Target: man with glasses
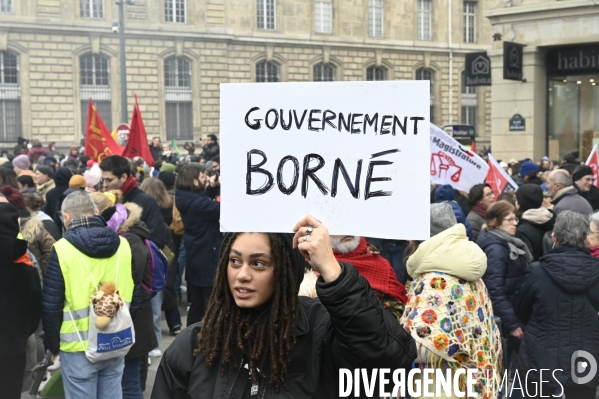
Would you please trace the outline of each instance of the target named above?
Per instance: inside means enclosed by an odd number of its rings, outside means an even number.
[[[551,172],[548,177],[547,184],[547,189],[552,197],[554,206],[554,213],[557,215],[566,210],[573,211],[585,215],[585,216],[590,214],[594,211],[588,201],[579,194],[577,188],[573,186],[573,182],[572,179],[566,170],[560,169]]]

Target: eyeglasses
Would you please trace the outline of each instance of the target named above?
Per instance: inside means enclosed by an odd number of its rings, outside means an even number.
[[[514,224],[512,223],[518,224],[519,222],[519,218],[515,217],[513,218],[507,218],[503,220],[505,221],[509,221],[507,222]]]

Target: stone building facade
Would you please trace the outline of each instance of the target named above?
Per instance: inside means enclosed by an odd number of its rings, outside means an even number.
[[[484,12],[495,4],[493,0],[136,0],[134,5],[126,4],[127,95],[131,114],[134,94],[138,97],[148,136],[160,136],[164,139],[192,140],[206,134],[219,132],[219,84],[230,82],[335,80],[352,81],[364,80],[431,79],[433,121],[439,125],[464,122],[474,123],[481,141],[490,141],[491,89],[486,87],[463,89],[461,73],[464,69],[464,53],[490,49],[492,31]],[[0,0],[0,111],[1,115],[0,142],[14,142],[18,135],[68,145],[82,139],[88,99],[92,98],[109,128],[115,128],[122,119],[120,100],[119,38],[112,28],[113,21],[118,19],[118,6],[110,0]]]

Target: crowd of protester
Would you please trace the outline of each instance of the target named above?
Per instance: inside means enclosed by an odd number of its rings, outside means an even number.
[[[3,251],[0,270],[0,301],[3,318],[0,349],[0,385],[7,398],[15,398],[31,384],[31,370],[48,349],[53,355],[52,371],[60,367],[66,398],[103,397],[143,398],[151,358],[162,357],[152,395],[156,399],[185,397],[199,389],[209,397],[276,396],[282,389],[289,397],[338,396],[337,369],[426,367],[451,370],[452,376],[464,369],[477,368],[476,396],[483,399],[487,390],[498,388],[483,376],[490,370],[510,369],[524,375],[532,369],[561,369],[552,381],[542,381],[543,392],[581,399],[594,398],[599,376],[580,386],[572,381],[570,355],[582,349],[599,358],[599,212],[599,190],[594,184],[593,170],[569,153],[560,164],[548,160],[499,163],[517,182],[518,190],[498,193],[483,181],[464,194],[450,185],[431,185],[430,239],[423,241],[380,240],[356,236],[329,236],[326,226],[310,215],[294,226],[295,235],[242,233],[223,235],[220,231],[220,160],[217,136],[211,135],[202,141],[184,144],[185,155],[154,137],[149,144],[152,161],[111,155],[95,163],[76,145],[62,155],[51,142],[45,148],[39,140],[20,139],[12,152],[5,151],[0,158],[0,241]],[[88,361],[89,299],[99,281],[111,280],[130,313],[136,340],[125,356],[96,362]],[[164,285],[157,290],[154,275],[158,254],[168,262]],[[165,353],[161,351],[163,311],[170,334],[178,337]],[[543,377],[534,373],[521,386],[532,389]],[[180,310],[181,300],[187,308],[185,327]]]

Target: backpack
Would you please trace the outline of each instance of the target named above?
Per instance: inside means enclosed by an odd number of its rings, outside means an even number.
[[[149,252],[151,261],[150,286],[146,286],[143,282],[141,284],[145,290],[153,296],[164,289],[166,286],[166,282],[168,274],[168,267],[169,263],[163,251],[152,241],[148,239],[142,239]],[[122,235],[125,237],[133,233],[126,233]]]

